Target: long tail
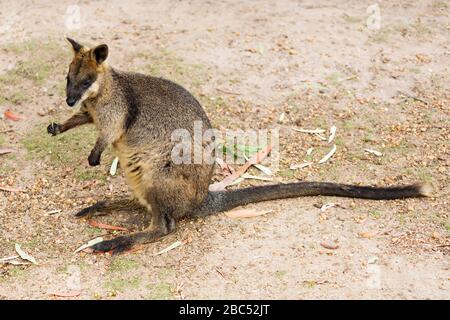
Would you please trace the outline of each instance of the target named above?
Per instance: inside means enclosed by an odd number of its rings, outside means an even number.
[[[432,192],[432,185],[424,184],[419,184],[390,187],[379,187],[361,186],[321,182],[297,182],[293,183],[251,187],[228,191],[214,191],[210,192],[202,204],[193,214],[195,216],[205,216],[216,213],[229,210],[242,205],[270,200],[290,198],[305,196],[315,196],[319,195],[369,199],[380,200],[387,200],[416,197],[423,197],[430,196]]]

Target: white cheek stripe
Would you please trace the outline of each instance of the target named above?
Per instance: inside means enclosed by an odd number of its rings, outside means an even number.
[[[80,99],[79,99],[74,107],[78,107],[87,99],[93,95],[98,93],[99,87],[99,85],[97,81],[96,81],[85,91]]]

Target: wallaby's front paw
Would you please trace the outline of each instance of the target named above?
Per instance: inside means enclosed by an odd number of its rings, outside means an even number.
[[[54,136],[60,133],[60,125],[56,123],[52,122],[47,128],[47,132],[53,136]]]
[[[96,166],[100,164],[100,155],[94,154],[96,153],[91,153],[88,158],[88,162],[90,166]]]

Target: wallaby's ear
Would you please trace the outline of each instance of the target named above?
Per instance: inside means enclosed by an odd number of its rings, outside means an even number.
[[[92,49],[92,58],[99,64],[100,64],[106,60],[108,56],[108,47],[106,44],[102,44]]]
[[[70,38],[66,37],[68,38],[66,38],[68,42],[72,45],[72,47],[75,52],[79,52],[82,47],[82,45],[81,45],[74,40]]]

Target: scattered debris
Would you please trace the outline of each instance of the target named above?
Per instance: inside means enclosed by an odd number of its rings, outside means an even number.
[[[23,262],[15,260],[9,260],[5,261],[0,261],[0,264],[4,264],[19,265],[30,265],[30,263],[28,262]]]
[[[298,164],[292,164],[290,167],[291,170],[300,169],[310,166],[314,163],[310,162],[304,162],[306,163]]]
[[[429,105],[429,102],[426,101],[415,96],[413,96],[401,91],[398,91],[398,93],[406,97],[414,100],[417,101],[421,102],[427,105]]]
[[[119,158],[117,157],[116,156],[112,162],[109,173],[110,173],[111,176],[114,176],[117,172],[118,165],[119,161]]]
[[[247,218],[259,216],[264,215],[273,211],[274,210],[267,210],[261,211],[263,210],[249,209],[236,209],[238,210],[233,210],[225,212],[225,216],[232,218]]]
[[[16,131],[13,129],[8,129],[0,131],[0,133],[5,133],[12,132]],[[1,117],[1,113],[0,115]]]
[[[218,274],[224,279],[226,279],[226,278],[222,271],[219,269],[221,267],[216,267],[215,269]]]
[[[376,264],[378,262],[379,258],[377,256],[373,256],[368,259],[368,264]]]
[[[311,148],[310,148],[306,151],[306,155],[309,156],[311,155],[314,149],[312,146]]]
[[[71,297],[75,297],[79,296],[82,292],[77,290],[73,291],[61,292],[48,292],[48,294],[53,296],[67,298]]]
[[[325,248],[327,249],[334,250],[339,248],[339,244],[335,241],[333,242],[321,242],[320,245]]]
[[[324,212],[330,208],[335,207],[337,206],[333,203],[327,203],[329,204],[325,204],[321,206],[320,211],[323,212]]]
[[[328,143],[331,143],[334,139],[336,134],[336,130],[337,130],[336,126],[332,126],[330,129],[330,135],[328,139]]]
[[[252,179],[264,181],[273,181],[273,178],[269,177],[264,177],[251,175],[246,173],[244,173],[241,177],[245,179]]]
[[[20,245],[16,243],[15,245],[15,249],[16,251],[23,260],[25,260],[29,261],[34,264],[37,264],[36,259],[30,255],[26,253],[22,250]]]
[[[267,167],[263,165],[259,164],[255,163],[257,164],[252,165],[267,175],[271,175],[273,174],[271,170]]]
[[[88,242],[88,243],[81,246],[73,252],[76,253],[77,253],[94,245],[103,241],[103,237],[98,237],[89,241]]]
[[[369,239],[375,237],[378,233],[378,231],[374,230],[373,231],[361,232],[358,233],[358,234],[360,237]]]
[[[318,128],[314,129],[305,129],[291,128],[295,131],[303,133],[314,134],[320,134],[325,132],[325,130],[323,129]]]
[[[330,159],[336,151],[336,145],[333,145],[332,149],[320,160],[319,161],[318,163],[320,164],[324,163]]]
[[[209,188],[212,191],[216,191],[225,190],[225,188],[234,182],[238,178],[251,166],[255,164],[259,163],[269,154],[271,150],[271,146],[270,145],[265,148],[261,150],[251,157],[245,164],[232,174],[228,176],[220,182],[212,184]]]
[[[0,184],[0,190],[10,192],[25,192],[25,190],[19,188],[15,188],[6,186],[1,186]]]
[[[366,152],[373,154],[378,157],[380,157],[384,155],[380,152],[376,150],[370,149],[365,149]]]
[[[0,148],[0,155],[11,153],[16,152],[14,149],[8,148]]]
[[[172,250],[182,245],[184,243],[181,241],[177,241],[175,242],[166,248],[152,255],[155,256],[160,255],[167,252]]]
[[[53,210],[45,213],[48,215],[53,215],[61,212],[63,210],[59,209],[56,209],[58,210]]]
[[[0,263],[8,263],[8,261],[14,260],[20,257],[16,255],[17,256],[12,256],[4,258],[0,258]]]
[[[258,163],[256,163],[252,165],[267,175],[272,175],[272,171],[269,168]],[[249,161],[249,159],[245,154],[243,155],[246,161]]]
[[[219,88],[216,88],[217,91],[227,94],[232,95],[241,95],[241,93],[234,92],[227,90]]]
[[[320,140],[325,141],[327,140],[327,138],[319,134],[315,134],[315,136],[319,138]]]
[[[239,184],[240,183],[244,181],[246,179],[242,177],[240,177],[238,178],[231,183],[230,186]]]
[[[4,116],[8,119],[15,121],[23,120],[26,119],[22,116],[15,114],[9,110],[7,110],[4,112]]]
[[[220,167],[222,171],[223,174],[228,175],[232,174],[235,170],[230,166],[223,160],[220,158],[216,158],[216,162]]]

